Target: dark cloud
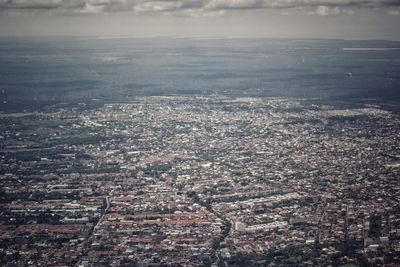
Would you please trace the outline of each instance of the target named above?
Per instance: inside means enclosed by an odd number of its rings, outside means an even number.
[[[351,13],[355,10],[362,8],[376,8],[385,9],[391,14],[397,14],[400,7],[400,0],[0,0],[0,10],[9,12],[18,11],[30,11],[34,10],[41,11],[45,10],[56,13],[99,13],[132,11],[135,12],[181,12],[189,14],[222,14],[221,11],[247,9],[266,9],[297,10],[304,11],[310,14],[324,15],[335,14],[343,12]]]
[[[0,7],[4,9],[53,9],[61,7],[63,2],[62,0],[33,0],[29,1],[23,0],[9,0],[3,1],[5,0],[1,1],[0,2]]]
[[[238,9],[269,8],[282,9],[301,8],[318,7],[322,6],[334,8],[371,8],[394,7],[400,6],[400,0],[211,0],[207,3],[206,7],[210,8],[221,9]]]

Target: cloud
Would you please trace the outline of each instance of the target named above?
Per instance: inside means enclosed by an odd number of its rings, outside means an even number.
[[[341,11],[338,7],[319,6],[318,6],[315,12],[315,14],[322,16],[331,15],[336,15],[342,12]]]
[[[389,9],[387,10],[387,14],[392,15],[399,16],[400,14],[400,6],[399,8],[395,8]]]
[[[272,9],[284,11],[291,10],[296,10],[303,11],[309,14],[322,16],[331,15],[336,15],[340,13],[351,13],[358,9],[366,8],[385,9],[388,14],[394,15],[399,14],[400,0],[0,0],[0,11],[12,13],[13,11],[24,12],[36,11],[58,13],[98,13],[121,12],[137,12],[180,13],[196,16],[204,14],[211,16],[224,14],[227,10],[264,9]]]

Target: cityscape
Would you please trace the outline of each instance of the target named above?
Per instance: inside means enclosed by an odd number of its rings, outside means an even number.
[[[5,266],[398,266],[400,262],[400,151],[400,115],[396,105],[387,102],[331,100],[314,98],[172,95],[137,97],[131,100],[90,105],[84,102],[69,104],[57,103],[50,108],[34,111],[0,113],[1,128],[0,143],[0,265]]]
[[[349,267],[399,267],[400,260],[400,0],[0,0],[0,267]]]

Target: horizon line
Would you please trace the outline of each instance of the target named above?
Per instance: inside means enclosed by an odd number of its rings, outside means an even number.
[[[269,39],[276,40],[320,40],[335,41],[333,40],[342,41],[375,41],[396,42],[400,42],[400,38],[398,39],[368,38],[351,38],[329,37],[278,37],[256,36],[252,37],[248,36],[189,36],[167,35],[142,36],[120,35],[0,35],[0,39],[11,38],[72,38],[76,39],[97,40],[126,39],[136,39],[140,40],[149,39],[177,39],[200,40],[233,40],[237,39],[250,40],[265,40]]]

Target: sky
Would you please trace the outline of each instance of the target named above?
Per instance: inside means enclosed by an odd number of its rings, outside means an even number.
[[[0,0],[0,36],[83,36],[116,37],[157,37],[162,36],[179,37],[218,38],[324,38],[400,40],[400,0]]]

